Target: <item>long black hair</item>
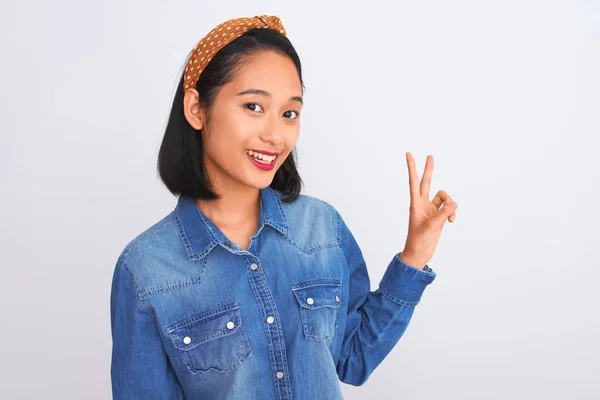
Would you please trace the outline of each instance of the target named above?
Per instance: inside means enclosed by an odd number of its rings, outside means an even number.
[[[204,164],[202,135],[200,131],[193,128],[185,118],[183,101],[184,95],[182,74],[173,102],[169,118],[158,156],[157,170],[160,178],[172,194],[211,201],[220,197],[211,190]],[[253,28],[218,51],[202,72],[195,87],[199,94],[199,104],[206,109],[207,118],[210,118],[210,111],[219,88],[232,80],[247,56],[258,51],[271,50],[287,56],[294,62],[303,88],[301,65],[298,55],[288,38],[276,30],[264,28]],[[284,194],[282,201],[291,202],[298,198],[303,184],[297,169],[295,149],[289,155],[276,173],[270,186]]]

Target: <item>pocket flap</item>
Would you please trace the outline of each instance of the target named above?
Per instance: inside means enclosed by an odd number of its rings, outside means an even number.
[[[181,350],[189,350],[205,342],[235,333],[241,325],[241,314],[237,303],[231,303],[190,317],[176,323],[168,327],[167,331],[175,347]]]
[[[299,283],[292,286],[292,289],[297,300],[302,307],[309,309],[316,309],[324,307],[338,308],[341,300],[341,281],[336,279],[317,279]]]

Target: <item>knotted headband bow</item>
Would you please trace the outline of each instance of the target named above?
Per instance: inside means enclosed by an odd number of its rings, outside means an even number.
[[[237,18],[226,21],[213,28],[196,46],[189,57],[184,74],[184,91],[190,88],[194,88],[202,72],[208,63],[220,49],[239,37],[252,28],[267,28],[275,30],[286,36],[286,31],[280,19],[276,16],[261,15],[261,16]]]

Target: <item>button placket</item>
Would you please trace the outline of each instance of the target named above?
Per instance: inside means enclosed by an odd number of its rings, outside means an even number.
[[[252,258],[248,277],[255,299],[263,314],[263,323],[267,341],[268,349],[272,360],[271,365],[274,376],[279,383],[275,384],[279,400],[291,400],[292,393],[288,376],[288,365],[284,339],[280,324],[276,320],[278,317],[277,307],[273,296],[273,292],[268,282],[263,268],[259,268],[260,261]]]

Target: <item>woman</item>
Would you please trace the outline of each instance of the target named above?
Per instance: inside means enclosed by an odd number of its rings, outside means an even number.
[[[341,399],[339,381],[361,386],[400,339],[424,290],[437,276],[425,263],[432,257],[446,219],[453,221],[457,205],[441,190],[430,203],[428,199],[433,159],[428,157],[420,188],[413,156],[407,153],[411,199],[409,230],[403,252],[395,253],[377,290],[372,292],[362,253],[347,225],[334,207],[320,200],[300,194],[301,182],[292,153],[299,135],[303,88],[300,61],[278,17],[263,16],[226,21],[212,30],[192,51],[176,94],[157,163],[161,179],[178,200],[175,210],[127,244],[116,264],[111,294],[111,315],[113,346],[111,371],[114,399]]]

